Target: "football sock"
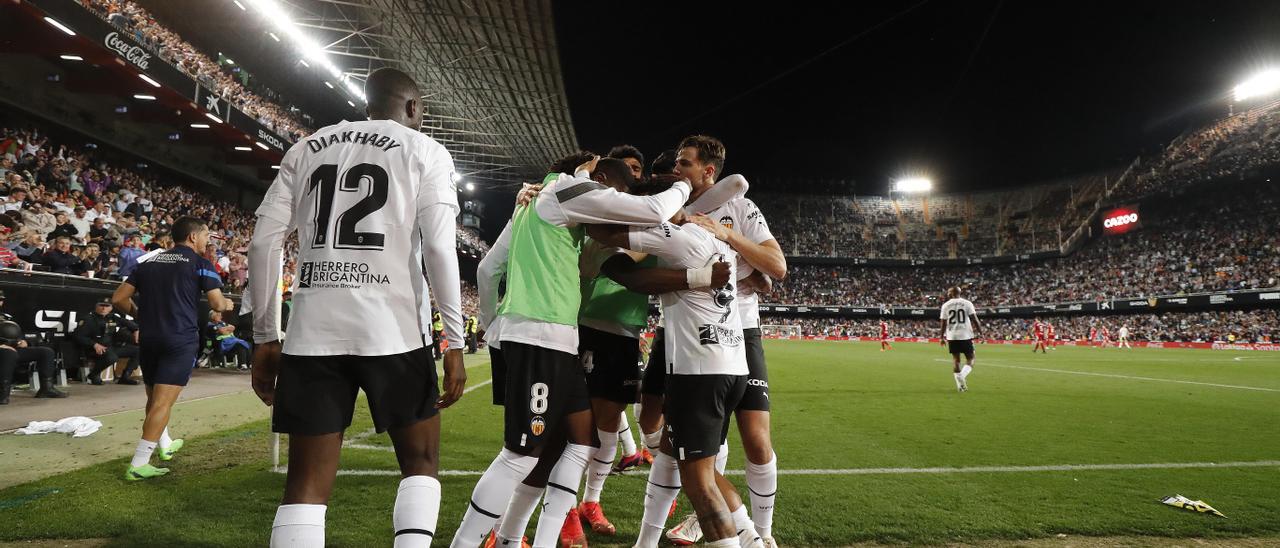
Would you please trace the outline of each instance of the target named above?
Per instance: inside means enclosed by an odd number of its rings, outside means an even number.
[[[737,532],[737,537],[732,537],[736,544],[746,548],[755,548],[762,545],[761,539],[755,530],[754,525],[750,518],[745,504],[740,506],[732,512],[732,516],[734,523],[734,527]]]
[[[609,475],[618,449],[617,439],[620,434],[615,432],[607,432],[603,430],[597,430],[601,445],[599,449],[595,450],[588,467],[588,473],[586,483],[586,487],[583,502],[599,502],[604,483]],[[625,437],[630,438],[629,433]]]
[[[628,457],[633,455],[637,452],[637,448],[627,414],[624,409],[621,413],[621,428],[617,433],[617,437],[621,442],[623,446],[623,456]]]
[[[681,486],[677,461],[673,457],[655,450],[653,463],[649,475],[640,535],[635,547],[642,548],[653,548],[658,545],[672,504],[678,496]]]
[[[134,455],[131,462],[132,467],[142,466],[148,464],[151,456],[157,446],[157,442],[148,441],[144,439],[140,439],[136,447]]]
[[[738,537],[734,536],[714,541],[707,542],[706,546],[710,548],[738,548],[740,545],[740,541]]]
[[[720,444],[720,446],[717,454],[715,458],[715,468],[722,476],[724,473],[726,468],[729,451],[727,443]]]
[[[324,546],[326,505],[304,504],[279,505],[274,520],[270,540],[270,548],[307,548],[319,546]]]
[[[468,507],[451,543],[452,548],[474,548],[482,545],[500,514],[505,510],[516,485],[526,477],[536,464],[538,459],[534,457],[522,456],[504,448],[490,465],[474,488]]]
[[[577,490],[594,448],[589,446],[570,443],[566,447],[559,460],[551,471],[544,496],[544,503],[539,518],[533,546],[552,548],[559,546],[559,535],[569,511],[575,507],[577,502]]]
[[[770,537],[777,487],[777,460],[775,452],[768,463],[762,464],[746,463],[746,480],[750,493],[751,509],[750,514],[757,533],[762,537]]]
[[[172,442],[172,437],[171,439],[167,426],[163,431],[158,441],[158,447],[163,451],[168,449]]]
[[[543,494],[542,488],[520,483],[516,487],[502,519],[502,523],[497,529],[498,546],[520,546],[527,525]]]
[[[395,533],[393,548],[422,548],[429,547],[433,539],[437,523],[441,496],[441,484],[436,478],[423,475],[416,475],[403,478],[399,485],[393,511],[393,526]]]
[[[961,379],[965,380],[970,372],[972,371],[972,365],[964,365],[959,374]]]
[[[662,432],[661,429],[652,433],[647,433],[643,434],[643,440],[646,447],[650,452],[656,456],[660,449],[660,444],[662,436]]]

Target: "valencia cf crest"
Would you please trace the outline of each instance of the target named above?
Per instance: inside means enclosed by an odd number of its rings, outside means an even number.
[[[541,436],[545,430],[545,423],[544,419],[540,416],[535,416],[530,423],[530,429],[531,433],[535,436]]]
[[[734,222],[731,216],[725,215],[727,216],[723,216],[719,219],[719,223],[729,229],[732,230],[734,226]]]
[[[1158,302],[1156,297],[1151,297],[1147,299],[1148,306],[1152,308],[1156,307]]]

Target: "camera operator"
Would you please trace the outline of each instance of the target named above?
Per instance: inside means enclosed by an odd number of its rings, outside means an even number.
[[[94,385],[101,385],[100,373],[108,367],[114,367],[120,357],[130,358],[124,372],[116,378],[117,383],[127,385],[138,385],[138,381],[130,377],[138,365],[138,324],[114,312],[110,299],[104,298],[97,303],[93,312],[78,324],[72,335],[75,341],[95,363],[87,379]]]
[[[0,405],[8,404],[15,371],[18,364],[36,362],[42,385],[34,397],[41,398],[64,398],[68,395],[55,387],[56,373],[53,350],[45,347],[30,347],[25,339],[21,327],[16,324],[9,315],[0,311]],[[4,303],[4,292],[0,290],[0,309]]]

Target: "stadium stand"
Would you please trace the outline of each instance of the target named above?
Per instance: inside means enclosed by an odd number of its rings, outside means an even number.
[[[228,71],[232,65],[215,61],[157,21],[147,10],[131,0],[78,0],[81,4],[104,20],[120,29],[131,33],[137,42],[144,45],[160,58],[216,92],[222,97],[257,119],[260,123],[295,141],[313,131],[308,121],[310,117],[295,108],[282,106],[276,103],[281,97],[267,89],[258,87],[257,92],[249,90],[247,81],[236,81],[237,75]],[[263,94],[271,96],[275,99],[262,98]]]
[[[1274,343],[1280,340],[1280,310],[1266,309],[1247,311],[1224,311],[1108,316],[1058,316],[1042,318],[1054,325],[1057,340],[1085,340],[1091,327],[1109,329],[1113,339],[1121,326],[1128,326],[1131,341],[1184,342],[1209,342]],[[792,325],[800,327],[802,337],[879,337],[879,319],[825,318],[806,318],[763,316],[761,322],[766,325]],[[1013,341],[1030,339],[1032,318],[989,318],[982,320],[984,339]],[[938,319],[924,320],[889,319],[891,338],[937,338],[939,333]]]
[[[118,280],[131,270],[131,263],[140,253],[129,248],[152,249],[168,245],[168,231],[174,220],[187,214],[207,220],[216,236],[207,253],[232,291],[241,289],[247,277],[246,253],[254,222],[252,212],[226,201],[209,198],[181,181],[170,180],[122,167],[131,164],[127,159],[102,151],[53,142],[42,132],[31,128],[0,128],[0,241],[0,261],[6,267]],[[469,255],[482,255],[489,248],[472,229],[458,227],[458,247]],[[295,268],[296,241],[289,246],[286,257],[290,280]],[[65,251],[57,250],[59,239],[65,239]]]
[[[1280,223],[1277,185],[1263,181],[1183,189],[1183,195],[1151,201],[1144,208],[1144,229],[1123,235],[1100,238],[1066,258],[999,265],[927,268],[792,264],[787,279],[777,283],[767,302],[872,306],[887,304],[921,306],[933,303],[947,285],[966,284],[971,299],[984,306],[1087,301],[1215,291],[1272,288],[1280,283],[1280,242],[1273,228]]]

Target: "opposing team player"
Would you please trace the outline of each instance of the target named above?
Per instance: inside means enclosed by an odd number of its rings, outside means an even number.
[[[441,410],[460,399],[467,379],[463,363],[461,296],[456,249],[455,219],[458,210],[452,158],[443,146],[418,131],[423,117],[420,88],[407,74],[387,67],[371,73],[366,82],[368,121],[343,122],[321,129],[288,150],[278,174],[257,212],[257,223],[250,250],[254,308],[255,355],[252,388],[273,410],[273,431],[290,434],[286,489],[272,528],[271,547],[323,547],[325,513],[336,474],[344,430],[350,425],[358,390],[366,393],[376,430],[390,432],[402,474],[392,516],[396,547],[428,547],[434,535],[441,493],[437,475]],[[278,289],[285,236],[297,228],[300,271],[287,340],[281,345]],[[439,393],[434,362],[423,338],[431,327],[427,279],[443,319],[449,349],[444,356],[444,394]]]
[[[1055,328],[1053,324],[1046,322],[1048,342],[1049,348],[1052,349],[1056,348],[1057,342]]]
[[[644,197],[621,194],[600,181],[617,179],[629,186],[630,170],[622,160],[594,158],[571,175],[563,173],[548,181],[531,205],[517,208],[511,223],[506,269],[507,291],[496,314],[502,320],[500,341],[506,372],[504,448],[474,487],[470,506],[453,540],[453,546],[479,546],[500,514],[504,517],[499,539],[504,543],[518,542],[539,499],[546,495],[533,544],[550,547],[558,536],[566,516],[576,504],[577,487],[593,450],[594,430],[584,371],[578,359],[578,319],[581,301],[579,261],[584,224],[602,223],[652,226],[672,216],[686,200],[690,190],[688,182],[677,182],[663,194]],[[540,457],[556,464],[543,477],[529,475]],[[537,486],[546,485],[545,494]]]
[[[1035,318],[1032,328],[1032,334],[1034,342],[1033,353],[1034,353],[1038,350],[1043,353],[1047,353],[1047,340],[1045,330],[1045,324],[1041,322],[1039,318]]]
[[[880,330],[880,339],[881,351],[891,350],[892,348],[889,342],[889,327],[887,321],[881,320],[879,324]]]
[[[973,339],[980,333],[980,326],[973,303],[962,297],[962,290],[959,286],[948,289],[947,294],[949,300],[942,305],[940,317],[943,340],[953,358],[953,372],[958,392],[967,392],[967,377],[973,369],[974,357]],[[960,355],[965,355],[966,363],[962,369],[960,362]]]
[[[1091,324],[1088,331],[1087,340],[1087,344],[1094,348],[1098,348],[1097,342],[1098,338],[1098,330],[1095,324]]]
[[[665,293],[660,297],[666,321],[665,360],[649,366],[666,368],[664,421],[665,425],[660,452],[655,457],[646,494],[645,515],[665,514],[682,486],[686,490],[705,535],[711,540],[710,546],[764,546],[735,489],[714,466],[728,431],[730,416],[745,392],[748,372],[738,308],[734,302],[736,289],[733,283],[716,288]],[[683,269],[705,268],[721,261],[736,262],[732,248],[696,224],[681,225],[684,216],[681,211],[671,222],[647,229],[597,225],[587,229],[595,240],[657,256],[661,267]],[[656,548],[663,529],[646,518],[636,547]]]

